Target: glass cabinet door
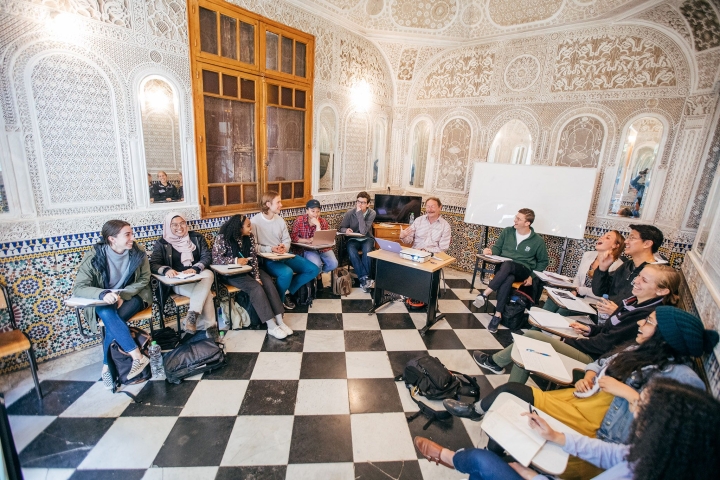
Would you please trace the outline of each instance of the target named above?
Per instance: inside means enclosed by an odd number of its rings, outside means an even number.
[[[197,57],[209,60],[218,61],[231,65],[256,67],[256,53],[258,22],[252,18],[244,16],[232,10],[226,9],[216,4],[200,0],[198,10],[199,45],[195,45]]]

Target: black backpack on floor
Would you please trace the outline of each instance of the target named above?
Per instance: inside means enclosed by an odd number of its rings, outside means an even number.
[[[131,371],[133,361],[132,357],[120,347],[117,341],[113,340],[109,347],[108,356],[108,366],[113,382],[112,392],[115,393],[120,385],[131,385],[144,382],[148,380],[152,377],[151,369],[149,363],[140,374],[129,380],[127,378],[127,374]],[[130,326],[129,329],[131,335],[143,355],[149,356],[147,349],[150,343],[151,339],[150,335],[142,329]],[[135,396],[129,393],[122,391],[127,395],[135,400]]]
[[[525,293],[519,290],[515,290],[511,295],[510,299],[504,309],[502,317],[501,324],[503,325],[512,331],[517,331],[528,326],[528,315],[525,310],[530,310],[534,303],[532,298]]]
[[[164,366],[167,382],[179,385],[185,378],[206,372],[210,372],[222,368],[227,365],[225,358],[222,344],[216,343],[214,339],[207,337],[206,331],[199,331],[195,335],[184,335],[181,345],[164,355]]]
[[[295,304],[298,306],[306,306],[311,307],[313,302],[317,295],[317,285],[316,278],[313,279],[301,286],[295,294]]]

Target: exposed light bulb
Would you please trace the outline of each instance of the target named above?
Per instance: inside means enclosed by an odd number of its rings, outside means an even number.
[[[370,86],[365,80],[360,80],[351,90],[351,98],[353,103],[358,110],[363,112],[367,112],[372,102],[372,94]]]
[[[82,33],[82,24],[77,16],[66,12],[57,13],[51,14],[48,29],[53,36],[59,39],[69,39],[79,37]]]

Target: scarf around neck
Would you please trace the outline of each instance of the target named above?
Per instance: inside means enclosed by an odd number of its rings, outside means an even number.
[[[189,236],[189,231],[182,237],[176,235],[172,232],[170,224],[171,224],[173,218],[179,217],[184,221],[186,221],[183,215],[177,212],[171,212],[164,218],[163,239],[169,243],[172,247],[181,254],[181,263],[185,266],[189,267],[192,266],[194,258],[192,253],[196,248]]]

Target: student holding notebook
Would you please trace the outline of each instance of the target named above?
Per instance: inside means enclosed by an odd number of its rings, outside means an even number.
[[[635,280],[632,292],[633,296],[622,301],[622,306],[615,310],[608,321],[603,326],[587,325],[575,321],[569,325],[584,337],[573,339],[556,339],[536,330],[525,331],[526,337],[550,343],[558,353],[585,363],[589,363],[616,347],[635,337],[637,320],[644,318],[661,305],[675,305],[678,300],[678,292],[681,279],[679,273],[668,265],[648,265]],[[512,344],[503,350],[492,355],[479,351],[474,352],[473,358],[479,366],[496,374],[504,374],[504,366],[513,365],[509,381],[514,382],[525,383],[529,375],[528,371],[513,364],[511,356]]]
[[[717,438],[720,427],[720,402],[708,393],[671,379],[655,379],[629,407],[631,424],[626,444],[612,443],[571,432],[562,433],[554,430],[538,414],[525,412],[529,426],[543,438],[561,446],[564,451],[605,470],[594,480],[608,480],[627,479],[644,480],[657,479],[690,480],[715,478],[720,470],[720,443]],[[515,462],[508,464],[494,451],[474,448],[452,451],[424,437],[415,437],[414,442],[417,449],[427,460],[470,475],[469,480],[548,480],[546,476]]]

